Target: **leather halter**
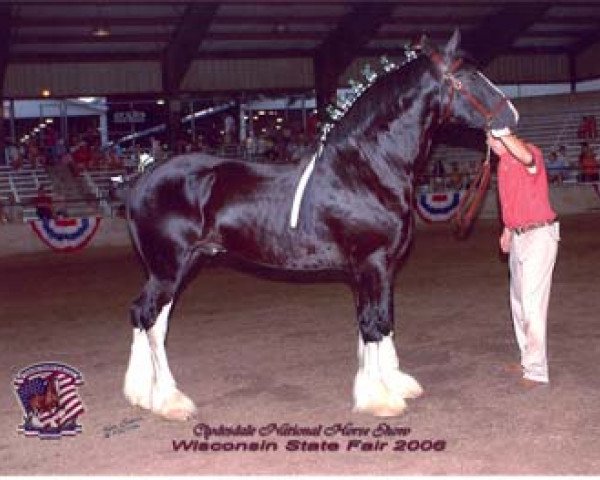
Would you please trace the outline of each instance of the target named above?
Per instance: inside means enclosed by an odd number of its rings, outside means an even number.
[[[470,187],[461,199],[453,219],[454,227],[454,232],[457,238],[462,239],[467,237],[474,220],[477,216],[489,185],[491,173],[490,162],[490,148],[488,144],[485,159],[480,168],[475,179],[471,183]],[[462,94],[467,100],[486,120],[486,129],[491,128],[491,122],[494,118],[504,108],[508,101],[505,96],[490,110],[476,97],[464,87],[463,83],[455,76],[455,72],[459,69],[462,63],[462,59],[456,59],[445,71],[443,70],[444,62],[441,54],[435,52],[429,56],[434,64],[439,67],[442,72],[442,81],[450,86],[450,90],[448,103],[444,106],[440,122],[451,116],[451,106],[454,99],[455,92]],[[440,106],[443,99],[440,98]]]
[[[462,94],[473,107],[485,118],[488,129],[492,121],[506,105],[508,101],[504,95],[494,107],[490,110],[464,86],[463,82],[456,77],[455,74],[462,64],[462,59],[457,59],[450,65],[446,71],[442,71],[444,63],[442,55],[437,52],[433,52],[430,57],[434,64],[439,67],[442,72],[442,81],[450,86],[449,99],[443,109],[441,121],[445,120],[451,116],[451,108],[454,98],[455,92]]]

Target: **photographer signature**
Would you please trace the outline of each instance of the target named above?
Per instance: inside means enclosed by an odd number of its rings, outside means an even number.
[[[104,438],[108,438],[128,432],[140,428],[140,424],[143,419],[140,417],[133,418],[124,418],[120,423],[116,424],[105,425],[102,429],[102,433]]]

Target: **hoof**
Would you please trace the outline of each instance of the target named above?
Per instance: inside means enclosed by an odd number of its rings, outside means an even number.
[[[384,376],[383,381],[388,389],[395,395],[399,396],[405,399],[413,399],[417,398],[423,394],[423,389],[416,379],[409,375],[401,372],[399,370],[395,370],[388,375]]]
[[[176,389],[164,402],[162,406],[157,409],[153,409],[154,412],[169,420],[176,421],[186,421],[194,417],[197,413],[197,409],[194,403],[185,395],[177,390]]]
[[[127,400],[131,405],[135,407],[139,407],[143,409],[150,410],[151,408],[149,398],[149,396],[144,396],[137,394],[131,394],[125,391],[124,394]]]
[[[399,416],[403,413],[406,408],[406,403],[403,399],[399,399],[394,402],[386,403],[374,403],[360,406],[356,406],[354,409],[355,412],[366,413],[372,415],[376,417],[394,417]]]
[[[385,382],[378,378],[374,378],[359,371],[355,381],[354,392],[355,406],[354,411],[366,413],[379,417],[390,417],[397,416],[403,413],[406,408],[406,403],[402,394],[401,390],[397,388],[397,385],[393,385],[394,388],[390,388],[389,382]]]
[[[132,377],[128,376],[125,381],[123,389],[124,396],[132,406],[134,406],[149,410],[151,409],[151,380],[144,382],[136,382],[132,381]]]

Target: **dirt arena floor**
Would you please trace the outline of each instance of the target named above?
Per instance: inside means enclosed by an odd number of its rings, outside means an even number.
[[[173,315],[168,345],[171,366],[181,388],[199,405],[199,417],[186,423],[171,423],[129,406],[120,392],[130,346],[129,305],[142,283],[141,269],[129,249],[89,250],[72,255],[40,254],[0,259],[0,385],[0,474],[148,474],[277,474],[406,475],[419,474],[600,474],[600,376],[597,369],[600,364],[600,214],[564,218],[549,315],[550,386],[527,391],[518,388],[515,377],[503,372],[502,365],[518,358],[509,315],[507,265],[497,252],[497,222],[480,221],[472,237],[463,243],[453,240],[446,224],[424,227],[418,230],[414,250],[396,282],[396,340],[402,368],[416,377],[425,388],[425,396],[411,401],[404,416],[383,420],[352,412],[351,389],[357,365],[355,328],[351,294],[345,285],[332,283],[302,284],[279,283],[220,268],[205,270],[186,291]],[[74,437],[51,441],[25,437],[15,431],[23,416],[11,385],[14,375],[27,365],[50,360],[67,363],[82,372],[85,383],[79,390],[87,411],[80,418],[84,432]],[[214,436],[208,440],[218,447],[265,441],[269,451],[203,451],[202,425],[246,427],[248,435]],[[272,424],[305,429],[302,436],[270,432]],[[346,427],[344,435],[335,426]]]

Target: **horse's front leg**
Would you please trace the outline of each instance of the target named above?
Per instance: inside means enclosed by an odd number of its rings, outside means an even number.
[[[125,376],[124,393],[130,403],[152,411],[168,419],[177,420],[186,420],[195,414],[196,408],[193,402],[177,388],[176,383],[169,367],[165,346],[165,341],[170,313],[173,302],[172,288],[166,288],[165,283],[152,278],[147,283],[141,295],[134,303],[131,310],[134,333],[133,340],[128,368]]]
[[[406,407],[405,399],[418,397],[422,392],[422,388],[413,377],[401,371],[393,340],[393,272],[382,262],[373,261],[362,265],[355,274],[353,289],[356,302],[359,331],[358,353],[359,367],[355,380],[354,389],[355,411],[371,413],[376,416],[395,416],[401,414]]]

